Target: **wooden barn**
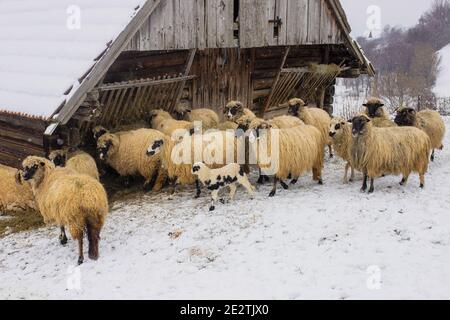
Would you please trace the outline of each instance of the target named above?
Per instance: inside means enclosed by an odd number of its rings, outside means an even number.
[[[262,117],[281,112],[279,105],[296,95],[331,112],[336,78],[357,77],[362,74],[374,75],[374,70],[357,43],[350,36],[351,30],[339,0],[65,0],[25,0],[0,2],[0,163],[16,167],[28,154],[45,155],[50,149],[68,145],[75,146],[86,139],[92,125],[100,124],[111,129],[139,122],[148,111],[155,108],[161,108],[171,111],[181,104],[195,108],[206,107],[220,112],[229,100],[240,100]]]

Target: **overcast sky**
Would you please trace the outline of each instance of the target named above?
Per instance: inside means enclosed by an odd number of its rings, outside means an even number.
[[[340,0],[346,12],[353,31],[352,34],[355,37],[368,34],[367,22],[370,16],[372,17],[371,22],[376,21],[375,11],[372,11],[372,16],[367,13],[368,8],[373,5],[378,6],[380,10],[380,19],[381,31],[386,24],[393,26],[412,26],[417,22],[423,12],[427,10],[432,4],[433,0]]]

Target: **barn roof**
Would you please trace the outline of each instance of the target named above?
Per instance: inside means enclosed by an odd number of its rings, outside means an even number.
[[[66,123],[84,100],[86,93],[93,89],[133,36],[162,0],[0,0],[0,87],[0,110],[23,113],[48,119],[52,117],[58,123]],[[349,50],[361,63],[369,75],[375,71],[357,43],[350,36],[351,30],[339,0],[326,0],[334,12],[340,26],[344,32]],[[78,8],[80,9],[81,24],[79,29],[68,28],[67,23]],[[57,126],[51,126],[50,134]]]
[[[102,55],[108,43],[115,39],[130,21],[145,0],[0,0],[0,109],[12,112],[18,112],[49,118],[67,98],[71,91],[79,85],[79,81],[96,62],[96,58]],[[79,7],[80,21],[79,29],[72,17],[76,19]]]

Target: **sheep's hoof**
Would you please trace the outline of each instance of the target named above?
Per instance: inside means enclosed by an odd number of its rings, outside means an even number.
[[[435,155],[431,156],[431,162],[434,162],[435,160],[435,156],[433,156]]]
[[[403,178],[400,183],[400,186],[404,186],[406,183],[406,182]]]
[[[291,181],[291,185],[293,185],[297,184],[298,180],[299,179],[295,179]]]
[[[263,176],[264,182],[270,182],[270,178],[267,176]]]
[[[83,264],[84,260],[84,258],[83,257],[79,257],[78,260],[78,265],[79,265]]]
[[[368,192],[370,194],[374,193],[374,188],[370,188]]]
[[[420,188],[423,189],[424,189],[424,184],[420,184]]]
[[[274,190],[270,192],[269,197],[274,197],[276,193],[276,191]]]
[[[194,197],[194,199],[196,199],[200,198],[200,194],[196,194]]]
[[[330,159],[333,159],[334,158],[334,154],[330,154]]]
[[[257,184],[261,185],[264,184],[264,180],[263,176],[260,176],[257,182]]]
[[[60,244],[64,246],[65,245],[66,245],[68,241],[67,237],[63,236],[61,236],[59,237],[60,243]]]
[[[218,201],[222,204],[225,204],[227,202],[223,199],[221,199]]]
[[[211,212],[215,210],[215,206],[211,206],[209,209],[210,213]]]
[[[348,182],[353,183],[354,181],[354,179],[352,178],[348,180],[350,181]]]
[[[288,190],[289,188],[289,186],[284,182],[280,182],[282,187],[283,187],[284,190]]]
[[[322,179],[321,178],[318,182],[319,185],[323,185],[324,184]]]

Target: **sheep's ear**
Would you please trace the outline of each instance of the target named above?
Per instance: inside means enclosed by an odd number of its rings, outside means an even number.
[[[379,107],[384,107],[384,104],[382,102],[380,105],[379,103]]]
[[[368,107],[368,104],[364,103],[363,105],[364,107]]]

